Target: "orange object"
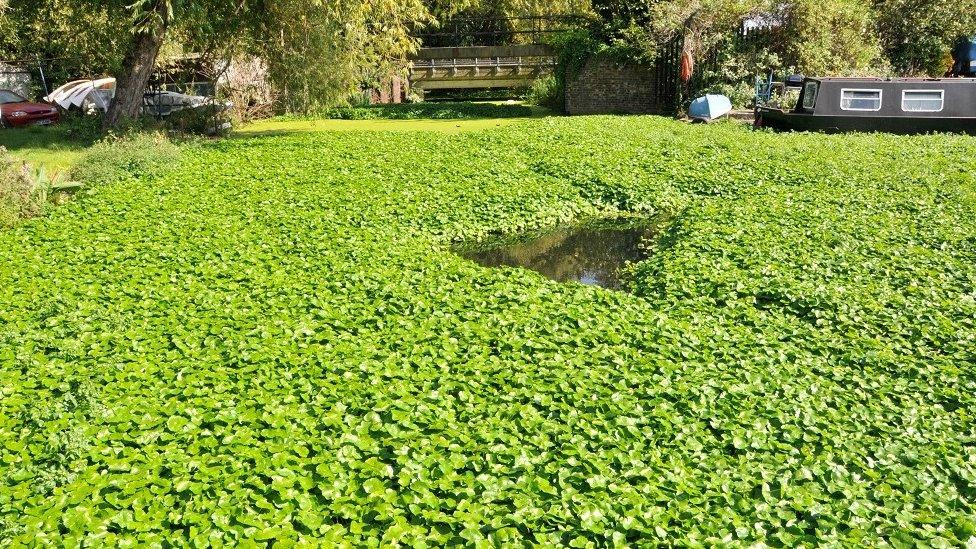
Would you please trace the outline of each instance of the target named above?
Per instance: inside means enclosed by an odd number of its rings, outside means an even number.
[[[691,79],[694,69],[694,61],[690,52],[684,51],[681,58],[680,77],[681,81],[687,84]]]

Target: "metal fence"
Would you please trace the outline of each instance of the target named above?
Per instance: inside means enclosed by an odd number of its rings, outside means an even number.
[[[774,29],[762,27],[747,28],[743,26],[713,47],[698,55],[694,62],[695,67],[689,82],[684,84],[680,79],[681,61],[684,43],[680,37],[670,42],[660,49],[653,68],[657,83],[656,93],[659,105],[666,110],[677,112],[692,98],[698,96],[719,83],[736,84],[744,83],[751,84],[755,75],[750,75],[741,82],[726,82],[719,76],[729,56],[747,51],[775,45],[776,37]]]

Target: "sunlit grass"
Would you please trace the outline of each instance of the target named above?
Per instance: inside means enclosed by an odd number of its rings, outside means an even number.
[[[342,109],[338,109],[323,118],[287,116],[258,121],[241,127],[234,134],[249,137],[265,134],[280,134],[327,131],[428,131],[452,134],[470,131],[480,131],[512,124],[536,118],[556,116],[548,109],[507,102],[477,102],[471,103],[445,102],[435,103],[401,104]]]
[[[527,120],[529,118],[500,118],[496,119],[450,120],[362,120],[320,119],[316,120],[274,119],[262,120],[242,127],[234,132],[235,135],[251,137],[264,134],[281,134],[326,131],[431,131],[445,133],[458,133],[470,131],[477,131],[500,127]]]
[[[13,128],[0,130],[0,145],[8,149],[13,157],[38,167],[42,167],[51,173],[63,172],[69,169],[78,159],[87,147],[94,143],[92,138],[79,138],[69,135],[68,128],[64,126],[55,125],[43,127]]]

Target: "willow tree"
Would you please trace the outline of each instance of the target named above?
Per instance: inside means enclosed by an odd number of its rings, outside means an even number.
[[[5,9],[0,14],[0,57],[7,59],[33,59],[37,57],[54,61],[45,65],[46,76],[55,81],[64,81],[70,78],[118,73],[122,59],[118,52],[128,48],[128,19],[110,11],[107,3],[72,0],[7,0]]]
[[[334,2],[317,2],[305,0],[280,0],[267,3],[252,51],[266,61],[270,79],[279,99],[280,107],[291,112],[302,112],[334,104],[341,101],[365,82],[389,75],[405,66],[405,58],[417,45],[408,33],[413,23],[430,21],[429,13],[420,0],[341,0]]]
[[[139,116],[144,92],[164,44],[176,45],[178,50],[193,51],[202,44],[232,43],[258,29],[256,23],[265,11],[263,0],[7,0],[5,8],[0,13],[0,53],[5,57],[24,58],[38,55],[56,60],[60,78],[114,74],[117,78],[115,98],[104,118],[104,125],[109,128],[118,125],[124,118]]]
[[[138,115],[142,106],[143,96],[167,32],[174,17],[174,6],[172,0],[137,0],[126,8],[131,10],[132,22],[131,28],[132,37],[122,62],[121,72],[117,77],[115,96],[105,116],[103,123],[106,128],[116,127],[124,118],[131,118]]]
[[[0,30],[10,29],[0,37],[0,52],[5,56],[34,55],[40,46],[47,57],[76,57],[72,67],[82,75],[88,72],[116,74],[116,95],[103,121],[106,128],[116,127],[122,120],[139,115],[145,90],[164,47],[186,52],[213,52],[215,57],[233,51],[263,58],[287,110],[303,110],[339,99],[357,86],[367,72],[381,72],[401,61],[414,45],[408,34],[408,25],[430,20],[422,0],[134,0],[7,0],[10,6],[0,12]]]
[[[875,13],[869,3],[862,0],[793,0],[779,5],[780,19],[784,22],[786,41],[786,62],[802,73],[825,76],[865,74],[884,70],[879,41],[875,31]]]

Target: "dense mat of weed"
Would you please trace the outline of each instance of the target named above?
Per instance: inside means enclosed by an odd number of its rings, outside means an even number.
[[[174,173],[110,185],[46,218],[0,233],[0,514],[0,538],[67,543],[347,542],[353,545],[525,544],[588,546],[631,545],[965,544],[974,534],[976,454],[973,447],[976,382],[976,205],[973,200],[976,141],[962,137],[773,135],[727,126],[692,127],[661,119],[596,117],[537,121],[486,133],[464,135],[325,133],[213,143],[187,156]],[[650,260],[633,267],[633,295],[552,282],[524,270],[486,270],[449,253],[449,243],[549,226],[619,209],[678,214]]]

